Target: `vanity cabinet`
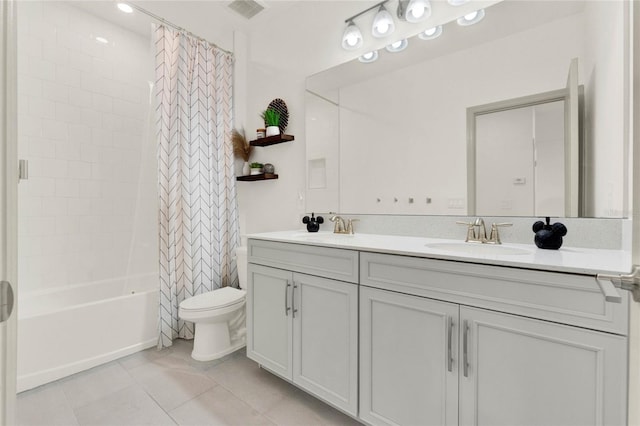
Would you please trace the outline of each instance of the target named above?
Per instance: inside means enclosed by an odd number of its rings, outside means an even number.
[[[622,336],[468,307],[460,307],[460,332],[459,389],[460,425],[626,425],[626,339]]]
[[[306,252],[309,247],[297,245],[258,242],[249,246],[248,290],[247,307],[247,356],[266,368],[351,415],[357,416],[358,356],[358,285],[353,282],[347,282],[321,276],[322,274],[330,276],[355,273],[351,279],[357,281],[357,252],[342,250],[322,250],[315,256]],[[342,272],[330,268],[322,272],[318,265],[324,263],[323,256],[342,259]],[[316,275],[298,272],[293,270],[312,272]]]
[[[360,287],[360,418],[372,425],[458,425],[458,383],[457,366],[459,305],[377,289]]]
[[[360,418],[373,425],[419,424],[466,425],[621,425],[626,423],[626,336],[503,312],[524,305],[528,291],[503,293],[508,286],[535,286],[545,293],[544,283],[564,281],[563,292],[574,292],[578,300],[565,306],[562,313],[576,317],[589,308],[590,281],[583,282],[583,287],[574,286],[571,280],[575,277],[521,270],[516,277],[506,268],[386,255],[363,253],[361,257],[361,284],[360,303]],[[608,329],[625,310],[625,304],[612,304],[602,301],[598,326]],[[539,317],[558,316],[557,301],[536,296],[537,304],[527,302],[527,307]],[[504,304],[500,312],[476,306]],[[478,287],[488,275],[493,278],[486,286]],[[491,293],[502,288],[500,296]],[[555,284],[546,291],[556,291]]]

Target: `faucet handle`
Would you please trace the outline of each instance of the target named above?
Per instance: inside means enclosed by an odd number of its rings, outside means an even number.
[[[466,237],[465,242],[474,241],[476,240],[476,236],[475,232],[474,223],[472,222],[456,221],[456,224],[466,225],[467,227],[467,233]]]
[[[498,227],[502,227],[513,226],[513,223],[492,223],[489,240],[488,239],[487,243],[496,244],[501,244],[500,235],[499,237]]]
[[[348,219],[347,223],[346,232],[348,234],[349,234],[353,235],[354,233],[353,222],[359,221],[359,219]]]

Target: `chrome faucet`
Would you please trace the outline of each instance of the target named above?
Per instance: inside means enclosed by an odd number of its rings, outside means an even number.
[[[358,219],[348,219],[346,226],[344,220],[341,216],[334,215],[330,217],[331,221],[335,223],[334,228],[334,233],[339,234],[349,234],[353,235],[354,233],[353,222],[358,221]]]

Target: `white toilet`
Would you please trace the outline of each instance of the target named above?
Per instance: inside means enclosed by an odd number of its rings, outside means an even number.
[[[240,289],[225,287],[189,298],[180,303],[178,314],[180,319],[195,323],[194,345],[191,357],[199,361],[211,361],[219,358],[245,346],[245,309],[247,266],[247,247],[238,247],[236,251],[238,276]]]

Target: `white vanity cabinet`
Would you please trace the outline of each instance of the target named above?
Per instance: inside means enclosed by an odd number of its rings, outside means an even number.
[[[249,243],[248,293],[247,306],[247,356],[268,369],[353,416],[357,416],[358,356],[358,293],[357,278],[358,252],[261,241]],[[331,266],[322,268],[328,262]],[[339,277],[348,281],[339,280],[334,277]]]
[[[360,337],[360,418],[373,425],[420,424],[503,425],[620,425],[626,424],[626,324],[621,320],[626,314],[628,300],[625,293],[621,304],[606,303],[593,278],[538,271],[531,271],[390,255],[361,253]],[[566,322],[589,324],[589,328],[556,323],[560,316]],[[526,317],[505,312],[526,312]]]
[[[401,425],[458,425],[458,420],[458,331],[459,305],[372,288],[360,287],[360,418],[370,424]]]

